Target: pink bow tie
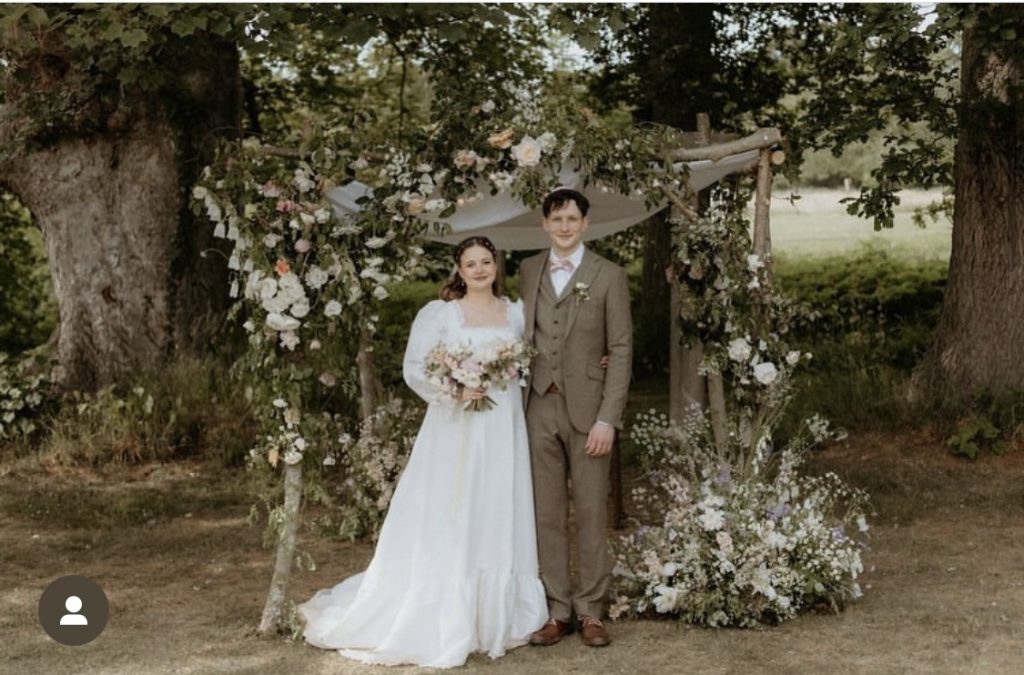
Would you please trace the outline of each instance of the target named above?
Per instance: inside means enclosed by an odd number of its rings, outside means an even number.
[[[549,261],[549,272],[554,272],[558,270],[564,270],[571,273],[574,269],[574,263],[569,259],[564,259],[554,258]]]

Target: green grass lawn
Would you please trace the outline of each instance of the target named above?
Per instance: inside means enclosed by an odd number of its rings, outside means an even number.
[[[896,210],[896,222],[893,228],[876,232],[870,221],[848,215],[839,200],[845,197],[855,196],[855,192],[845,193],[840,190],[803,189],[798,200],[790,203],[788,191],[775,191],[771,205],[770,223],[773,253],[782,258],[816,257],[849,254],[866,245],[884,248],[904,259],[913,260],[948,260],[951,244],[952,223],[945,217],[920,229],[912,221],[912,214],[915,208],[940,199],[939,191],[908,190],[902,193],[901,204]]]

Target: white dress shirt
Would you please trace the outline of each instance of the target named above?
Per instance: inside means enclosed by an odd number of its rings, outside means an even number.
[[[566,286],[572,276],[579,267],[582,261],[584,254],[584,247],[582,243],[566,258],[560,258],[552,249],[549,253],[549,263],[567,259],[571,262],[573,266],[572,271],[561,269],[549,272],[553,287],[558,297],[562,296]]]

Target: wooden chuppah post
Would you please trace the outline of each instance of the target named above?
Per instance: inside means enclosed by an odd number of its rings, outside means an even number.
[[[757,167],[758,177],[755,207],[754,252],[764,258],[770,279],[770,233],[768,219],[770,200],[771,164],[781,164],[784,158],[782,151],[773,152],[771,148],[781,141],[781,134],[776,128],[763,128],[746,137],[710,145],[705,139],[711,135],[707,114],[699,114],[698,119],[698,133],[694,137],[693,147],[678,149],[671,154],[674,159],[687,161],[702,160],[716,161],[730,155],[757,149],[759,156],[755,163],[751,163],[745,171]],[[674,319],[679,315],[678,290],[674,283],[672,303],[673,324],[670,365],[670,417],[678,421],[684,418],[687,405],[703,404],[704,384],[697,371],[702,354],[695,349],[688,350],[679,343],[681,335]],[[728,440],[728,428],[724,384],[720,374],[710,373],[706,379],[707,402],[711,414],[713,435],[718,449],[724,449]],[[691,222],[698,217],[696,209],[676,198],[673,210]]]
[[[757,178],[755,202],[755,210],[753,234],[753,252],[764,261],[767,274],[771,275],[770,257],[771,253],[771,242],[769,218],[772,175],[771,166],[774,157],[781,159],[781,153],[775,153],[769,148],[760,148],[757,169]]]
[[[670,358],[670,396],[669,413],[670,419],[681,423],[686,415],[688,409],[695,405],[704,410],[706,401],[704,377],[698,373],[698,367],[703,355],[703,346],[698,340],[692,348],[682,344],[682,331],[679,323],[680,301],[678,284],[672,282],[670,294]],[[697,128],[696,145],[704,147],[710,145],[710,119],[707,113],[698,113],[697,118]],[[686,212],[678,206],[672,206],[672,217],[689,221],[692,216],[700,212],[700,200],[698,194],[692,194],[691,198],[690,211]]]

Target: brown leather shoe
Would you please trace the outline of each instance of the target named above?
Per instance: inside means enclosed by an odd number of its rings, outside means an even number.
[[[591,647],[600,647],[609,645],[611,640],[607,630],[603,625],[601,621],[594,617],[585,615],[580,617],[580,622],[581,638],[584,644]]]
[[[556,644],[566,635],[572,632],[572,625],[571,623],[553,619],[549,619],[547,623],[540,629],[533,633],[530,638],[529,643],[535,646],[548,646]]]

